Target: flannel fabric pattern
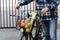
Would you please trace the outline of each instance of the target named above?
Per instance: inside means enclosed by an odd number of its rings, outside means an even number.
[[[58,1],[59,0],[36,0],[37,6],[36,4],[38,13],[40,16],[41,21],[42,20],[46,20],[57,19],[58,15],[56,9],[55,11],[55,7],[59,4]],[[19,5],[21,5],[19,6],[26,5],[34,0],[25,0],[25,1],[20,3],[19,1]],[[49,9],[49,11],[45,13],[44,14],[40,12],[44,7],[48,7]]]
[[[40,10],[37,11],[37,12],[39,15],[40,20],[48,20],[57,19],[58,17],[58,15],[56,11],[49,11],[45,13],[44,14],[40,12]]]

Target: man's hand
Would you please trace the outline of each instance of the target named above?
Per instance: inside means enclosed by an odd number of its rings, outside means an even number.
[[[58,6],[57,5],[56,10],[58,10]]]
[[[47,12],[48,11],[48,7],[46,7],[41,10],[41,11],[43,14]]]
[[[16,6],[15,4],[15,9],[19,9],[20,7],[21,6],[17,4]]]

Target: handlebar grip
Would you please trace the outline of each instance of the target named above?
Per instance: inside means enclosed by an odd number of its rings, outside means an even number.
[[[16,16],[14,15],[9,15],[12,16]]]

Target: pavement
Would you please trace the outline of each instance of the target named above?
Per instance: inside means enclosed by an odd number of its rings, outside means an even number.
[[[20,38],[22,34],[19,30],[13,29],[0,29],[0,40],[20,40]],[[60,29],[57,29],[57,40],[60,40]]]

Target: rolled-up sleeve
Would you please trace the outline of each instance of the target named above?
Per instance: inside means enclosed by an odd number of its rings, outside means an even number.
[[[21,6],[26,5],[33,1],[34,0],[24,0],[23,2],[19,2],[17,3]]]
[[[48,5],[49,10],[51,10],[57,6],[58,6],[59,3],[58,0],[54,0],[50,2],[49,7]]]

